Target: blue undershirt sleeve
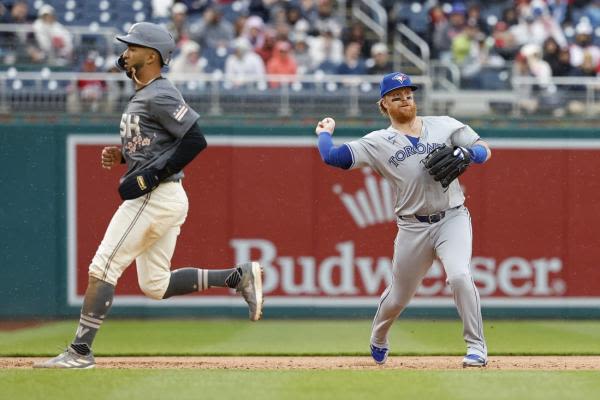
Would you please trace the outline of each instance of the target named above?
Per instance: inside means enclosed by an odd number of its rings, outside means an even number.
[[[352,155],[350,149],[345,144],[338,147],[334,147],[332,138],[330,134],[326,132],[319,133],[318,142],[318,146],[321,157],[326,164],[345,169],[349,169],[352,165]]]

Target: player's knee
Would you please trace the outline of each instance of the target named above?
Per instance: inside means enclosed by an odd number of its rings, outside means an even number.
[[[466,287],[471,287],[472,285],[472,278],[470,274],[468,273],[461,273],[451,276],[450,275],[447,279],[448,283],[451,287],[452,289],[456,289]]]
[[[142,291],[146,296],[156,300],[161,300],[166,292],[169,282],[168,276],[166,279],[162,278],[157,280],[139,280],[139,286]]]

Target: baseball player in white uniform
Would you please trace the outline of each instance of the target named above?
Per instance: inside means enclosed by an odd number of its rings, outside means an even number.
[[[169,31],[158,25],[144,22],[133,25],[126,35],[116,37],[128,47],[117,63],[135,83],[136,92],[129,102],[121,119],[120,128],[122,147],[104,147],[101,156],[101,166],[109,169],[122,164],[127,164],[127,171],[121,180],[119,191],[123,202],[114,215],[89,267],[89,281],[81,311],[79,325],[74,339],[64,352],[51,359],[34,365],[40,368],[91,368],[96,364],[90,347],[113,302],[115,287],[122,273],[135,261],[140,288],[149,297],[157,300],[204,290],[213,287],[229,287],[239,292],[248,304],[250,320],[256,321],[262,317],[262,269],[258,263],[251,262],[220,270],[187,267],[171,271],[171,260],[179,233],[188,213],[188,200],[182,184],[183,168],[206,147],[206,142],[197,124],[199,115],[187,105],[178,90],[167,80],[161,76],[161,67],[168,63],[176,45]]]
[[[389,351],[388,333],[392,324],[405,308],[436,257],[442,263],[464,328],[463,334],[467,349],[463,362],[464,367],[484,367],[487,363],[487,348],[484,336],[479,294],[471,276],[472,233],[470,213],[463,204],[465,199],[458,180],[454,180],[445,188],[430,175],[422,162],[431,151],[445,145],[454,149],[453,157],[466,157],[472,162],[482,164],[491,157],[490,147],[468,126],[448,116],[418,116],[413,94],[417,87],[413,85],[409,76],[399,72],[383,76],[380,86],[379,110],[390,119],[390,127],[374,131],[359,139],[337,147],[331,142],[336,122],[331,118],[325,118],[317,124],[318,148],[325,163],[345,169],[369,166],[388,181],[396,196],[394,212],[397,216],[398,233],[395,239],[391,283],[382,293],[372,326],[370,342],[371,355],[377,364],[385,364]]]

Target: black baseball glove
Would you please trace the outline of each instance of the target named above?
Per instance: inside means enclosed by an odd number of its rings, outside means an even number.
[[[451,148],[445,145],[435,149],[428,154],[426,158],[422,161],[431,176],[433,176],[435,181],[439,181],[444,188],[448,187],[450,183],[465,171],[471,162],[471,157],[469,152],[466,148],[460,147]]]
[[[160,184],[159,171],[154,168],[148,168],[126,178],[120,185],[118,190],[121,198],[124,200],[129,200],[134,199],[151,192]]]

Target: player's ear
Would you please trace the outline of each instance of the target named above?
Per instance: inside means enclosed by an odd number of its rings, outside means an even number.
[[[153,64],[157,63],[160,64],[160,57],[157,51],[153,49],[152,48],[148,55],[147,62],[147,64]]]

